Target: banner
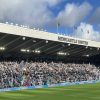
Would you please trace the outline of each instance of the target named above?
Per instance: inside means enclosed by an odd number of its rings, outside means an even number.
[[[23,90],[27,89],[31,89],[44,88],[54,87],[63,86],[67,86],[76,85],[87,84],[91,84],[100,83],[100,80],[94,80],[90,81],[86,81],[76,82],[71,82],[73,83],[68,82],[56,84],[50,84],[46,85],[34,86],[20,87],[8,88],[4,89],[0,89],[0,92],[12,91]]]

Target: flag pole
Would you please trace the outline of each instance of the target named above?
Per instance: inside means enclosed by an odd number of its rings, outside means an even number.
[[[57,35],[59,31],[59,27],[60,25],[58,21],[57,26]]]

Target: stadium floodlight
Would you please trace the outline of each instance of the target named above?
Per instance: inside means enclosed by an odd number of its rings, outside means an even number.
[[[33,53],[36,51],[32,50]]]
[[[69,53],[66,55],[71,55]]]
[[[86,57],[87,57],[91,56],[88,54],[86,55],[82,55]]]
[[[5,47],[0,47],[0,50],[3,51],[5,50]]]
[[[97,50],[100,50],[100,48],[97,48]]]
[[[30,50],[28,49],[25,51],[30,52]]]
[[[66,56],[68,54],[65,52],[57,52],[58,55]]]
[[[88,47],[89,46],[86,46],[86,50]]]
[[[19,51],[23,52],[26,52],[26,49],[22,49]]]
[[[68,44],[69,47],[71,44]]]
[[[89,57],[88,53],[86,56],[87,57]]]
[[[46,40],[46,43],[48,43],[48,40]]]
[[[35,41],[37,40],[33,40],[33,43],[37,42]]]
[[[26,40],[26,37],[23,37],[22,40]]]
[[[38,54],[41,53],[41,52],[42,51],[38,50],[33,51]]]
[[[30,50],[28,49],[22,49],[19,51],[24,52],[28,52],[29,54]]]

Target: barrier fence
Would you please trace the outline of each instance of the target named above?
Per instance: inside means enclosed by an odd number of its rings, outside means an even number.
[[[86,81],[76,82],[71,82],[73,83],[68,82],[56,84],[49,85],[51,84],[46,85],[36,86],[32,86],[22,87],[18,87],[10,88],[0,89],[0,92],[12,91],[23,90],[27,89],[31,89],[44,88],[54,87],[63,86],[68,86],[75,85],[88,84],[93,84],[100,83],[100,80],[94,80],[90,81]]]

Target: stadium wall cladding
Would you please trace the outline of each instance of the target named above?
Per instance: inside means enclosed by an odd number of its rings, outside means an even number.
[[[100,80],[94,80],[90,81],[86,81],[76,82],[71,82],[73,83],[68,82],[56,84],[49,85],[48,83],[48,85],[34,86],[21,87],[17,87],[11,88],[0,89],[0,92],[13,91],[23,90],[28,89],[32,89],[45,88],[54,87],[67,86],[76,85],[89,84],[93,84],[100,83]]]

